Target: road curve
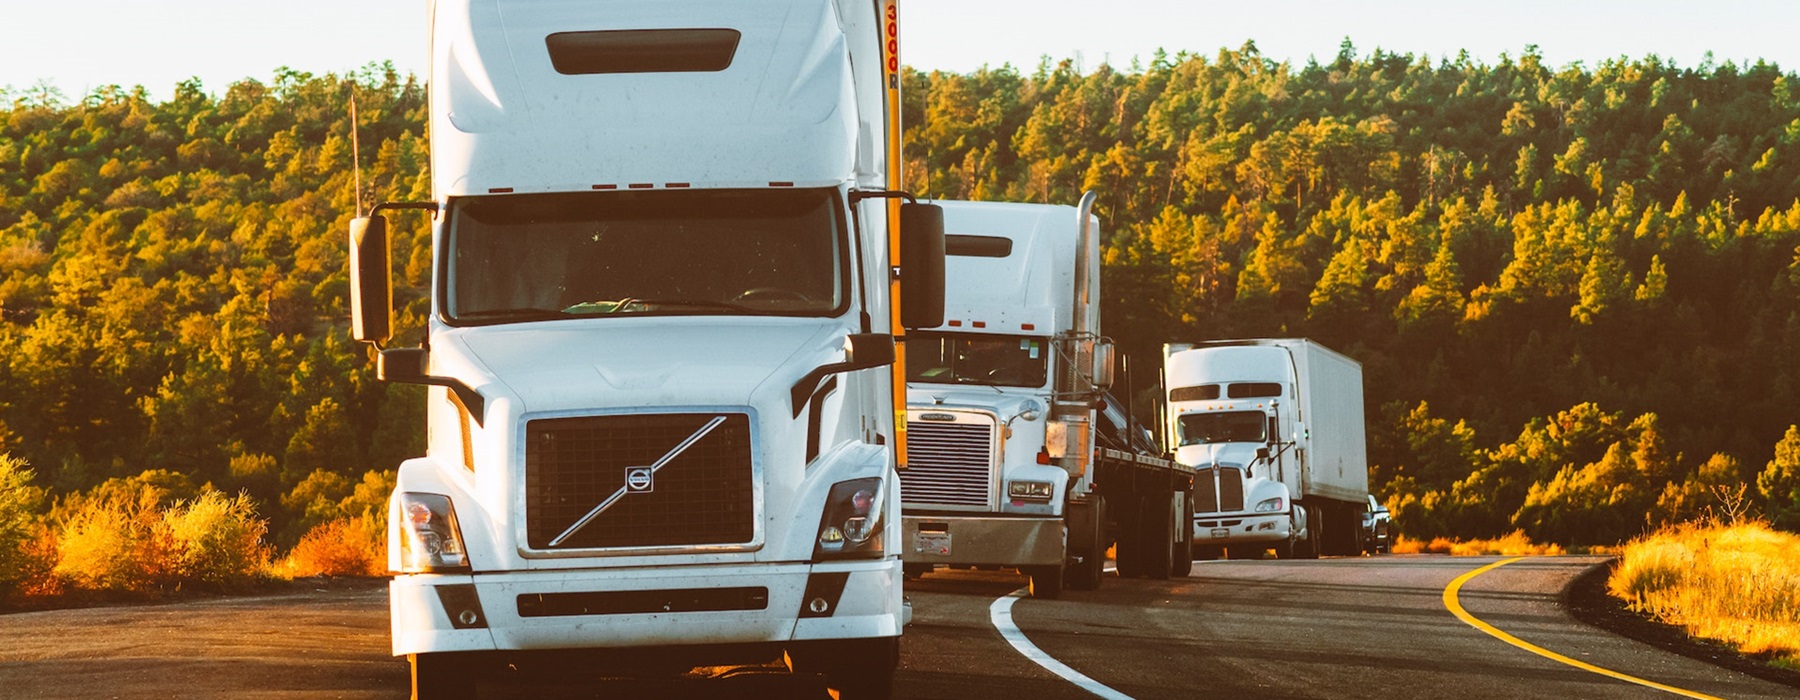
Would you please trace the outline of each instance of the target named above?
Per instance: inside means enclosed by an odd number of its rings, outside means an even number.
[[[1157,582],[1109,577],[1097,592],[1067,592],[1062,600],[1018,599],[1008,611],[1012,623],[1045,655],[1125,698],[1546,698],[1640,698],[1677,696],[1570,666],[1502,641],[1453,615],[1445,606],[1445,587],[1497,558],[1402,556],[1304,561],[1228,561],[1197,565],[1188,578]],[[27,698],[405,698],[406,664],[387,655],[385,589],[371,583],[274,596],[0,615],[0,696]],[[1023,579],[1000,571],[943,571],[908,584],[916,615],[903,643],[896,697],[1053,700],[1097,697],[1020,654],[995,627],[989,608],[1022,585]],[[1455,598],[1470,616],[1530,644],[1579,661],[1696,694],[1732,698],[1793,698],[1800,690],[1739,674],[1593,629],[1569,617],[1558,604],[1558,591],[1597,558],[1527,558],[1462,581]],[[578,697],[660,697],[668,688],[582,685],[495,695]],[[714,681],[686,682],[693,696],[804,695],[811,686],[782,687],[774,686]]]

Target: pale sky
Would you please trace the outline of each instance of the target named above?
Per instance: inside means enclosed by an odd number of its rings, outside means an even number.
[[[1088,70],[1106,60],[1122,70],[1160,48],[1206,55],[1253,40],[1266,57],[1302,64],[1311,56],[1329,62],[1346,36],[1364,56],[1374,49],[1444,57],[1466,48],[1475,60],[1493,65],[1503,52],[1517,58],[1532,43],[1552,67],[1579,61],[1591,67],[1608,58],[1658,55],[1684,67],[1698,67],[1709,50],[1716,62],[1770,60],[1791,72],[1800,69],[1800,0],[1495,0],[1488,2],[1434,0],[901,0],[903,60],[914,68],[962,72],[1009,63],[1029,73],[1043,57],[1076,59]],[[0,12],[0,88],[26,89],[44,79],[74,101],[103,84],[144,85],[155,99],[167,99],[177,82],[195,76],[214,95],[244,77],[268,83],[280,65],[310,73],[347,72],[383,60],[424,76],[426,0],[7,0]]]

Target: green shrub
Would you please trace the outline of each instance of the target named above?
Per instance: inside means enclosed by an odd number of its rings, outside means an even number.
[[[207,489],[197,499],[178,503],[162,512],[161,525],[168,541],[171,558],[167,566],[180,580],[214,584],[228,584],[252,579],[266,573],[269,561],[269,551],[263,540],[268,524],[256,517],[254,504],[246,493],[230,498],[215,490]]]
[[[43,574],[46,568],[34,545],[38,537],[40,510],[44,497],[43,491],[31,484],[34,474],[26,467],[24,462],[7,454],[0,454],[0,599],[11,596],[28,581]]]

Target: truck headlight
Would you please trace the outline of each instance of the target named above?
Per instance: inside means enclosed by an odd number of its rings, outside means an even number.
[[[1285,499],[1281,497],[1276,497],[1259,501],[1252,510],[1255,512],[1278,512],[1283,509]]]
[[[396,495],[398,512],[392,516],[398,518],[401,569],[403,573],[446,572],[468,571],[469,567],[454,509],[448,497],[440,494],[403,492]]]
[[[840,482],[832,486],[827,498],[816,541],[814,553],[814,560],[853,558],[877,558],[885,554],[881,537],[883,502],[883,478],[871,477]]]
[[[1047,502],[1054,496],[1054,484],[1050,482],[1038,481],[1007,481],[1007,488],[1008,496],[1012,499]]]

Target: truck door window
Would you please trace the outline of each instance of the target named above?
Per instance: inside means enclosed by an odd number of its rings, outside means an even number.
[[[1027,336],[1002,336],[958,335],[922,332],[907,333],[906,345],[908,382],[952,384],[980,384],[1001,386],[1042,387],[1047,378],[1048,341],[1043,338]]]
[[[1180,416],[1177,422],[1179,445],[1189,445],[1234,442],[1266,443],[1266,414],[1259,411],[1230,411],[1228,412],[1190,413]]]
[[[694,190],[690,191],[616,192],[470,197],[451,205],[446,311],[451,322],[474,324],[626,314],[674,314],[828,316],[842,312],[847,300],[847,255],[839,201],[834,190]]]

